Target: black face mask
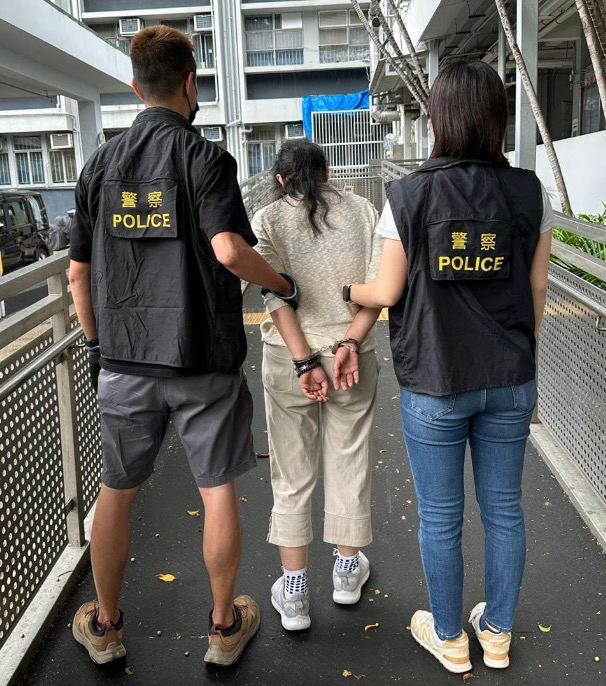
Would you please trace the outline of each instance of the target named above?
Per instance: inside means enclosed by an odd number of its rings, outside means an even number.
[[[190,109],[190,113],[188,119],[189,124],[192,125],[195,119],[196,115],[200,108],[199,106],[198,99],[198,91],[196,87],[196,103],[194,109]],[[190,107],[191,108],[191,104]]]

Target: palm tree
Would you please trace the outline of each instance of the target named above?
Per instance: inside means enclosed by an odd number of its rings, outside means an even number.
[[[603,63],[606,59],[606,11],[601,4],[601,0],[576,0],[576,3],[596,78],[603,111],[606,117],[606,77]]]
[[[516,40],[513,31],[503,0],[495,0],[496,5],[504,31],[522,81],[523,86],[527,96],[544,144],[547,157],[552,169],[558,191],[563,212],[570,215],[572,214],[569,197],[559,161],[537,97],[535,89],[531,81],[527,67]]]
[[[403,38],[409,53],[420,83],[425,93],[429,96],[429,89],[427,79],[419,60],[414,46],[402,17],[402,15],[394,0],[387,0],[389,6],[394,14]]]
[[[412,94],[419,93],[416,85],[403,68],[401,58],[403,59],[402,54],[393,56],[383,44],[378,37],[377,33],[369,23],[361,8],[358,0],[352,0],[352,4],[363,25],[379,52],[379,53],[394,70]],[[419,94],[419,104],[423,114],[428,114],[427,99]]]

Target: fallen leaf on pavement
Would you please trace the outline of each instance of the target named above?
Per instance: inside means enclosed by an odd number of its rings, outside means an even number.
[[[243,497],[240,497],[240,501],[243,502],[248,502],[247,498],[245,496],[241,496]]]
[[[128,676],[132,676],[135,674],[135,670],[134,667],[130,666],[128,666],[125,668],[125,672]]]
[[[465,673],[463,676],[463,682],[466,683],[467,683],[473,679],[478,679],[479,677],[471,673]]]
[[[353,675],[353,674],[350,670],[344,669],[342,673],[342,677],[345,678],[347,678]]]
[[[543,624],[538,624],[538,627],[540,631],[544,633],[548,633],[551,632],[551,625],[547,626],[541,625]]]
[[[188,509],[187,514],[191,517],[195,517],[193,518],[200,517],[200,511],[199,509],[197,510],[193,510],[189,511]]]
[[[157,574],[156,577],[160,580],[167,583],[173,582],[176,578],[174,575],[170,574]]]
[[[375,624],[371,624],[365,625],[364,630],[366,632],[367,632],[371,629],[377,628],[381,625],[378,623],[373,623]]]

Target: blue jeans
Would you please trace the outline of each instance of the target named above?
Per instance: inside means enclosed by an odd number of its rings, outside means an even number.
[[[535,380],[521,386],[487,389],[440,397],[401,391],[401,407],[405,438],[419,506],[419,542],[436,632],[442,641],[458,637],[462,630],[463,559],[461,546],[464,508],[464,468],[466,445],[470,444],[477,500],[485,532],[485,621],[498,631],[511,631],[523,573],[526,546],[524,518],[521,503],[521,485],[525,448],[537,392]]]

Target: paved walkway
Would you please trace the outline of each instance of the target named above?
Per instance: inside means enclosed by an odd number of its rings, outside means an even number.
[[[167,437],[156,471],[143,490],[133,512],[131,564],[127,568],[123,605],[126,615],[127,660],[101,669],[93,665],[83,650],[73,642],[68,625],[77,606],[94,595],[91,573],[87,573],[59,616],[23,684],[30,686],[190,686],[215,683],[278,686],[332,684],[382,686],[394,683],[427,686],[463,683],[462,676],[449,675],[413,641],[407,628],[412,611],[427,604],[416,538],[418,524],[414,494],[402,445],[396,385],[389,358],[386,324],[379,324],[381,374],[375,462],[374,519],[375,542],[366,550],[372,564],[372,576],[359,605],[352,608],[335,607],[331,598],[332,547],[316,539],[312,548],[312,627],[307,633],[286,635],[269,601],[269,587],[280,570],[276,551],[265,541],[271,498],[268,461],[261,460],[258,468],[243,478],[239,485],[244,533],[244,549],[239,589],[255,596],[263,612],[262,629],[239,664],[228,671],[207,670],[201,661],[205,650],[209,594],[202,567],[199,543],[202,519],[189,517],[187,512],[201,507],[178,440],[172,433]],[[527,570],[515,631],[511,668],[503,673],[484,668],[477,644],[472,640],[473,678],[466,683],[479,685],[590,686],[606,683],[606,559],[535,450],[528,448],[525,493],[529,550]],[[470,609],[482,596],[482,532],[475,500],[469,495],[466,516],[466,584],[465,607]],[[255,438],[258,451],[266,452],[261,379],[259,327],[248,326],[250,349],[247,368],[256,404]],[[156,580],[157,573],[172,573],[178,578],[170,585]],[[321,497],[318,493],[315,515],[317,531],[321,530]],[[549,633],[540,632],[538,624],[552,627]],[[365,625],[377,623],[379,627],[365,631]],[[473,493],[468,469],[469,494]]]

